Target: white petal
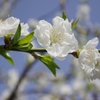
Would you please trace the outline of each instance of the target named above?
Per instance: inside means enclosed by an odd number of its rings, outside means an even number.
[[[91,40],[86,44],[86,48],[96,48],[96,46],[97,46],[99,41],[97,37],[96,37]]]
[[[90,79],[91,80],[100,79],[100,69],[96,69],[96,68],[92,71],[93,75],[89,77]]]
[[[41,46],[45,48],[50,44],[50,34],[49,30],[47,30],[46,31],[45,26],[40,26],[42,27],[36,26],[37,27],[34,32],[36,33],[34,34],[38,41]]]
[[[86,57],[87,55],[92,56],[86,53],[88,53],[87,50],[83,49],[85,50],[82,50],[79,56],[79,62],[83,70],[84,69],[89,70],[87,69],[93,70],[95,66],[93,64],[94,62],[91,61],[91,59],[87,59]],[[92,62],[88,63],[88,61],[89,60]],[[89,67],[89,65],[91,66]],[[93,65],[91,65],[90,64],[91,64]],[[87,65],[88,65],[88,66],[87,66]]]
[[[68,20],[67,18],[64,23],[65,24],[63,24],[66,29],[66,32],[70,34],[72,34],[71,24]]]
[[[21,23],[21,29],[22,27],[21,34],[21,35],[25,36],[29,34],[28,28],[29,30],[29,25],[27,24]]]
[[[45,26],[47,30],[51,30],[52,28],[51,24],[44,20],[40,20],[38,26],[41,26],[39,27],[44,26]]]
[[[58,44],[55,44],[51,47],[47,48],[48,53],[52,56],[58,59],[59,60],[64,60],[68,54],[68,53],[70,49],[68,46],[69,45],[64,44],[66,45],[62,46]]]
[[[58,17],[58,16],[54,18],[53,21],[53,25],[54,27],[58,27],[61,26],[64,21],[64,19],[60,17]]]
[[[59,44],[53,44],[52,46],[47,48],[48,53],[52,56],[56,57],[57,56],[61,53],[61,48]]]
[[[70,51],[70,48],[68,44],[67,43],[63,43],[62,50],[62,54],[61,52],[62,57],[63,57],[67,56]]]
[[[6,25],[14,26],[14,28],[17,24],[17,27],[20,21],[19,19],[12,17],[10,17],[5,20]]]
[[[50,24],[47,22],[43,20],[42,20],[40,21],[39,22],[39,23],[36,27],[35,32],[34,30],[35,34],[33,35],[35,35],[40,45],[44,47],[45,49],[50,43],[50,31],[52,28],[51,24]]]
[[[72,36],[69,47],[70,47],[70,52],[69,53],[73,52],[79,49],[78,46],[78,42],[73,33]]]

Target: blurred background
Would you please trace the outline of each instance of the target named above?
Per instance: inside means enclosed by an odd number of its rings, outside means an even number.
[[[55,61],[59,66],[61,69],[57,71],[57,75],[55,78],[46,66],[39,61],[35,61],[34,58],[29,55],[25,53],[15,52],[10,52],[11,55],[14,61],[14,66],[10,65],[4,58],[0,56],[0,100],[100,100],[100,81],[97,79],[93,81],[89,81],[82,70],[77,61],[73,56],[69,55],[67,56],[66,60],[62,61],[59,61],[55,59]],[[0,19],[4,20],[10,16],[13,16],[20,19],[22,21],[20,22],[28,23],[30,27],[30,31],[34,30],[36,25],[37,24],[39,20],[43,19],[51,23],[52,23],[52,19],[56,16],[61,16],[62,12],[66,12],[69,21],[79,18],[79,22],[77,26],[73,31],[74,31],[75,35],[79,42],[79,46],[81,47],[86,44],[88,40],[93,38],[94,37],[100,37],[100,0],[0,0]],[[39,47],[38,42],[37,44],[36,39],[34,39],[34,44],[33,42],[34,47]],[[3,39],[4,38],[0,38],[0,45],[4,44]],[[100,45],[98,45],[99,49]]]

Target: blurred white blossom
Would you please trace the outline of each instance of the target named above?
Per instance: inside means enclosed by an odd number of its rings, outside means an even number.
[[[98,42],[98,38],[93,38],[93,39],[89,41],[86,45],[85,47],[84,45],[84,47],[80,53],[79,58],[79,62],[82,68],[85,72],[85,73],[90,80],[92,80],[98,78],[100,79],[100,53],[99,53],[97,48],[96,50],[96,45],[97,47],[99,40]]]
[[[15,69],[10,69],[12,70],[9,70],[8,74],[8,78],[7,83],[10,89],[13,89],[17,83],[19,78],[19,74],[18,73]]]
[[[60,94],[65,95],[72,95],[73,94],[72,87],[70,85],[66,84],[62,84],[59,88],[58,91],[59,89]]]
[[[0,96],[0,100],[5,100],[10,96],[11,92],[11,90],[10,92],[7,88],[6,90],[4,90]]]
[[[82,3],[84,4],[80,4],[77,8],[77,18],[79,18],[81,20],[86,21],[90,19],[90,14],[89,16],[90,12],[90,8],[88,4]]]
[[[10,17],[5,20],[6,21],[0,20],[0,37],[3,37],[9,34],[15,34],[15,33],[20,22],[20,20],[16,18],[12,17]],[[28,29],[29,28],[28,24],[21,23],[21,27],[22,31],[21,29],[21,35],[23,35],[24,36],[29,34]]]
[[[36,25],[37,25],[39,21],[35,19],[29,19],[28,22],[29,26],[34,29],[35,27],[36,29]]]
[[[85,87],[86,84],[83,79],[77,78],[76,78],[73,83],[72,86],[73,86],[73,90],[77,92],[79,92],[84,91],[84,90],[86,86]]]
[[[43,96],[38,100],[59,100],[57,98],[52,95],[48,95],[50,94]]]
[[[7,84],[10,90],[13,90],[17,83],[18,83],[19,77],[19,73],[16,71],[18,70],[13,69],[9,70],[8,75],[8,77]],[[22,91],[25,87],[27,84],[27,80],[25,78],[21,83],[19,87],[19,91]]]
[[[51,24],[44,20],[39,21],[39,23],[36,27],[35,31],[35,35],[40,45],[47,50],[48,53],[52,56],[60,60],[66,59],[64,58],[66,57],[68,53],[72,52],[78,49],[78,43],[73,33],[71,27],[71,23],[67,20],[69,19],[64,20],[63,18],[57,16],[57,18],[56,16],[53,20],[53,27]]]
[[[35,59],[34,58],[31,54],[26,54],[28,63],[32,63]]]
[[[25,87],[27,86],[28,82],[25,78],[21,83],[19,87],[18,91],[24,91]]]

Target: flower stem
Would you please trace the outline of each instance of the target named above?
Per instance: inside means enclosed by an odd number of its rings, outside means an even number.
[[[0,50],[6,50],[15,51],[24,52],[30,53],[35,52],[45,52],[47,51],[43,48],[34,48],[30,50],[25,50],[10,48],[12,49],[7,48],[7,49],[5,47],[5,45],[0,45]]]

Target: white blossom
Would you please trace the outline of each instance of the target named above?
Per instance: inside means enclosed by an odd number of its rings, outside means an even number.
[[[79,58],[79,62],[82,68],[85,72],[85,73],[90,80],[92,80],[98,78],[100,79],[100,53],[99,53],[97,48],[96,50],[96,46],[98,45],[98,38],[93,38],[95,39],[90,40],[86,45],[82,51],[80,53]]]
[[[7,18],[5,21],[0,20],[0,37],[3,37],[9,34],[15,34],[15,33],[20,22],[20,20],[16,18],[12,17]],[[21,34],[22,35],[24,36],[29,34],[28,29],[29,28],[28,24],[21,23],[21,29],[22,27]]]
[[[60,86],[59,89],[60,94],[65,95],[72,95],[73,93],[71,86],[67,84],[64,84]]]
[[[62,60],[66,57],[68,53],[72,52],[78,49],[78,44],[76,39],[73,33],[71,27],[71,23],[67,20],[69,19],[64,20],[63,18],[57,16],[57,18],[56,16],[53,20],[53,25],[52,25],[46,21],[44,20],[39,21],[39,23],[36,27],[35,31],[35,35],[40,45],[47,50],[48,53],[52,56],[58,59]]]

